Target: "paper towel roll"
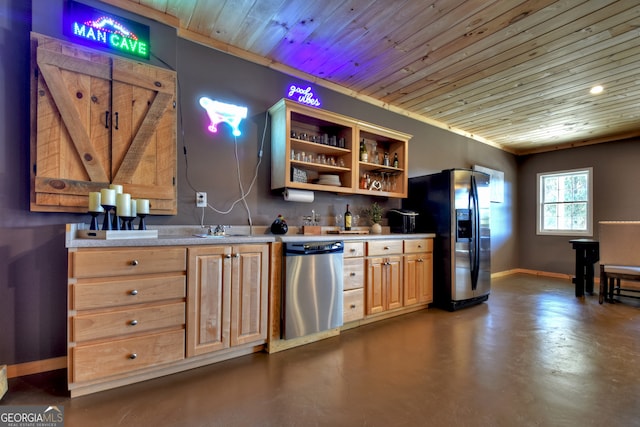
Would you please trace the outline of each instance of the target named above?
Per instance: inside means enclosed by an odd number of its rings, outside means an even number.
[[[314,201],[314,192],[305,190],[285,189],[283,195],[285,201],[302,202],[310,203]]]

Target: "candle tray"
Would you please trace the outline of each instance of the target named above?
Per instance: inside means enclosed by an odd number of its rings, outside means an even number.
[[[132,239],[141,239],[158,238],[158,230],[78,230],[77,233],[78,238],[100,239],[105,240]]]

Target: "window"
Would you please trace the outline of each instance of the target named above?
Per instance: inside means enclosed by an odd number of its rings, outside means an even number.
[[[592,236],[592,168],[543,173],[538,173],[538,194],[537,233],[545,235],[571,235]]]

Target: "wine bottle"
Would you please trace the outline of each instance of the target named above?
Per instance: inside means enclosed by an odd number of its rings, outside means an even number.
[[[360,161],[364,162],[368,162],[368,152],[363,138],[360,143]]]
[[[352,226],[352,215],[349,209],[349,204],[347,204],[346,211],[344,215],[344,229],[347,231],[351,230]]]
[[[399,161],[397,153],[395,153],[394,156],[393,162],[393,166],[394,168],[398,168],[399,166]]]

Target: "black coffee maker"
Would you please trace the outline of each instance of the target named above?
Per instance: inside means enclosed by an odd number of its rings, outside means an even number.
[[[415,233],[416,225],[416,217],[418,213],[414,211],[406,209],[390,209],[387,216],[389,221],[390,231],[393,233],[401,233],[406,234],[411,233]]]

